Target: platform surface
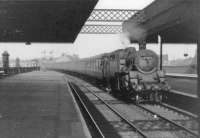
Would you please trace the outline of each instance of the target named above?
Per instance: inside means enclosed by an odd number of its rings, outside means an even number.
[[[76,109],[75,104],[67,86],[63,74],[51,71],[39,71],[37,72],[26,73],[0,79],[0,138],[85,138],[86,134],[83,128],[78,110]]]

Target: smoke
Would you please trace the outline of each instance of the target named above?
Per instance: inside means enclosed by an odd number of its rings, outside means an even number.
[[[123,33],[120,34],[120,39],[122,43],[122,45],[126,45],[124,46],[131,44],[130,39]]]
[[[147,33],[145,29],[135,21],[133,20],[134,19],[130,20],[123,22],[122,27],[123,32],[123,36],[127,37],[128,38],[130,42],[140,42],[144,40],[145,40],[146,36]]]

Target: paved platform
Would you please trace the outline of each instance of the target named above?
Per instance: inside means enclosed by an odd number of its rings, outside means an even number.
[[[0,80],[0,138],[84,138],[88,136],[86,129],[84,128],[84,124],[82,123],[80,115],[76,107],[65,80],[63,74],[51,71],[40,71],[34,72],[21,74],[5,78]]]

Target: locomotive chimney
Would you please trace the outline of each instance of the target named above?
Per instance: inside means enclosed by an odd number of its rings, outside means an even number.
[[[146,49],[146,40],[142,40],[138,42],[139,46],[139,50]]]

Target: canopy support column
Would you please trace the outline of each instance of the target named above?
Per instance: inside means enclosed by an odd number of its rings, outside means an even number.
[[[200,34],[198,34],[197,50],[197,75],[198,77],[197,82],[198,80],[197,85],[197,90],[198,102],[196,106],[195,107],[199,112],[198,111],[198,116],[199,124],[198,122],[199,126],[198,125],[199,129],[199,135],[200,133],[200,113],[199,109],[200,105],[199,106],[200,102]]]
[[[160,47],[160,70],[164,69],[163,68],[163,49],[162,38],[159,34],[158,37],[158,44]]]
[[[196,106],[195,107],[197,111],[198,109],[198,126],[199,124],[198,129],[199,131],[198,132],[200,137],[200,109],[199,111],[200,103],[200,1],[198,0],[196,0],[196,5],[195,14],[198,16],[196,16],[198,20],[197,19],[198,23],[198,27],[197,40],[197,75],[198,77],[197,82],[198,80],[197,85],[197,90],[198,102]]]
[[[200,134],[200,113],[199,109],[200,105],[199,106],[200,102],[200,34],[198,35],[197,50],[197,75],[198,77],[197,82],[198,80],[197,85],[197,90],[198,102],[196,106],[194,107],[199,111],[198,114],[198,118],[199,124],[198,122],[199,126],[198,125],[199,129],[199,136]]]

